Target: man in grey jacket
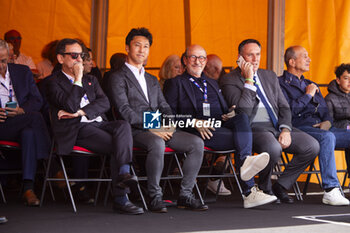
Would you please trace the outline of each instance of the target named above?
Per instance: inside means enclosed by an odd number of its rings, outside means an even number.
[[[294,183],[299,176],[317,155],[319,150],[319,145],[317,141],[310,136],[292,127],[291,120],[291,112],[288,104],[281,90],[276,74],[270,70],[259,69],[261,52],[261,45],[256,39],[248,39],[241,42],[238,48],[240,62],[238,67],[234,70],[220,79],[220,84],[225,98],[229,106],[236,105],[237,111],[245,112],[250,118],[253,135],[253,149],[257,154],[265,151],[270,154],[270,161],[266,168],[259,173],[259,188],[268,193],[272,192],[284,203],[293,203],[293,199],[289,197],[286,191],[291,188]],[[280,159],[282,151],[292,154],[294,154],[292,161],[287,165],[284,171],[272,187],[271,178],[272,170]]]

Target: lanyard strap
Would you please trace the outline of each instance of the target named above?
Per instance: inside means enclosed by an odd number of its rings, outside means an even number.
[[[207,87],[207,83],[205,79],[203,79],[203,81],[204,91],[197,82],[191,77],[189,80],[197,87],[198,87],[201,92],[203,93],[204,101],[206,103],[208,102]]]
[[[3,87],[7,90],[9,91],[9,101],[12,102],[13,95],[13,91],[11,79],[9,83],[9,88],[7,88],[5,84],[1,82],[0,82]]]

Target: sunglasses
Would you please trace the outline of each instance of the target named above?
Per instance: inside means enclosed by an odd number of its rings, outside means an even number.
[[[62,53],[62,55],[70,55],[72,59],[77,59],[78,57],[79,56],[80,56],[82,60],[83,59],[87,56],[86,55],[85,53],[79,53],[69,52],[65,52],[67,53]]]

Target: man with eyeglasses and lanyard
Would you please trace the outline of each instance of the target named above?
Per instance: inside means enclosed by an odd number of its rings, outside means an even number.
[[[108,99],[102,90],[97,80],[94,76],[83,74],[83,61],[84,55],[82,45],[76,39],[65,39],[60,41],[56,48],[57,60],[62,66],[61,71],[55,73],[48,83],[48,90],[47,95],[50,106],[50,112],[54,137],[57,146],[56,151],[58,154],[65,155],[70,154],[74,145],[83,147],[94,152],[112,156],[110,162],[114,200],[113,209],[117,212],[124,214],[144,214],[143,209],[136,206],[128,200],[126,195],[129,191],[129,186],[135,185],[137,181],[136,177],[130,174],[130,164],[132,160],[132,137],[130,125],[125,121],[121,120],[110,122],[106,122],[106,117],[104,113],[109,110],[110,106]],[[88,164],[87,158],[73,158],[73,177],[78,178],[87,178]],[[77,182],[72,188],[79,200],[86,203],[90,203],[94,201],[87,193],[85,185],[81,182]]]
[[[196,45],[191,45],[186,50],[184,60],[186,67],[186,72],[172,79],[166,81],[164,87],[164,94],[166,99],[176,116],[185,115],[197,122],[203,122],[203,124],[196,124],[194,128],[190,127],[184,128],[184,130],[199,136],[203,139],[205,145],[215,150],[222,150],[237,149],[235,161],[241,169],[240,174],[244,196],[244,208],[250,208],[270,203],[277,200],[275,196],[263,193],[255,187],[254,176],[260,171],[265,168],[269,161],[269,157],[268,153],[262,153],[257,156],[252,156],[252,134],[249,124],[249,120],[246,114],[235,114],[234,105],[229,109],[223,97],[216,81],[206,77],[203,71],[207,61],[206,52],[203,47]],[[220,122],[222,126],[215,128],[204,124],[208,119],[214,119]]]
[[[21,147],[23,178],[23,198],[27,206],[38,206],[40,203],[34,192],[34,181],[36,170],[37,160],[48,157],[50,146],[50,138],[43,118],[39,111],[42,105],[42,98],[35,84],[32,73],[27,66],[16,64],[9,64],[9,48],[6,41],[0,39],[0,140],[20,142]]]

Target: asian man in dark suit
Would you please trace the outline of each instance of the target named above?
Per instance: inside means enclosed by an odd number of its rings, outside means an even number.
[[[184,176],[181,184],[180,195],[177,202],[178,208],[186,208],[194,210],[207,210],[208,207],[195,198],[192,192],[202,161],[204,148],[203,141],[197,136],[172,128],[161,127],[160,129],[153,129],[143,128],[143,116],[144,112],[153,112],[155,119],[159,117],[159,114],[163,114],[163,117],[172,115],[171,109],[165,100],[158,82],[157,78],[147,73],[143,66],[147,60],[152,40],[152,34],[145,28],[138,28],[130,31],[126,38],[126,44],[127,60],[124,66],[119,70],[111,74],[109,80],[109,96],[112,103],[121,118],[126,120],[131,124],[133,133],[134,145],[147,151],[146,169],[148,180],[148,191],[150,199],[149,209],[154,212],[165,213],[167,209],[163,202],[162,198],[163,194],[159,184],[164,164],[164,153],[166,145],[177,151],[186,153],[187,157],[184,162],[183,167]]]
[[[74,145],[81,146],[97,153],[106,154],[111,156],[110,162],[114,200],[113,207],[115,211],[125,214],[143,214],[143,209],[136,206],[128,200],[126,195],[129,191],[127,187],[136,183],[136,178],[130,174],[130,164],[132,160],[132,137],[130,125],[125,121],[106,122],[104,113],[109,109],[110,105],[108,100],[95,77],[88,75],[83,75],[83,64],[82,60],[84,56],[82,45],[77,40],[71,39],[63,39],[58,44],[56,50],[58,62],[62,65],[61,71],[55,73],[48,83],[48,101],[50,105],[50,110],[53,132],[57,146],[57,153],[62,155],[69,154],[72,150]],[[87,163],[79,158],[78,162],[73,160],[73,176],[81,178],[87,178]],[[74,189],[78,195],[85,196],[86,190],[84,184],[78,183]]]
[[[43,118],[39,111],[42,105],[42,98],[35,84],[32,73],[27,66],[15,64],[8,64],[9,54],[8,44],[4,41],[0,39],[0,106],[0,140],[16,141],[20,143],[21,147],[23,178],[23,196],[25,203],[29,206],[38,206],[40,203],[34,192],[34,182],[37,164],[37,160],[47,158],[50,147],[50,138]],[[5,106],[11,105],[9,102],[13,104],[10,108]]]
[[[270,163],[259,175],[259,188],[268,193],[272,191],[283,203],[293,203],[293,199],[289,197],[286,191],[291,188],[294,183],[299,176],[317,155],[319,151],[319,144],[315,139],[303,132],[297,129],[292,127],[291,118],[291,111],[279,85],[277,75],[272,71],[260,69],[261,45],[256,39],[248,39],[241,42],[238,48],[239,55],[241,62],[237,68],[220,79],[220,86],[222,89],[224,97],[229,105],[236,105],[237,111],[246,113],[250,119],[253,133],[253,150],[258,153],[265,151],[269,153],[270,157]],[[295,155],[273,186],[270,179],[272,171],[276,164],[280,159],[282,150]]]

